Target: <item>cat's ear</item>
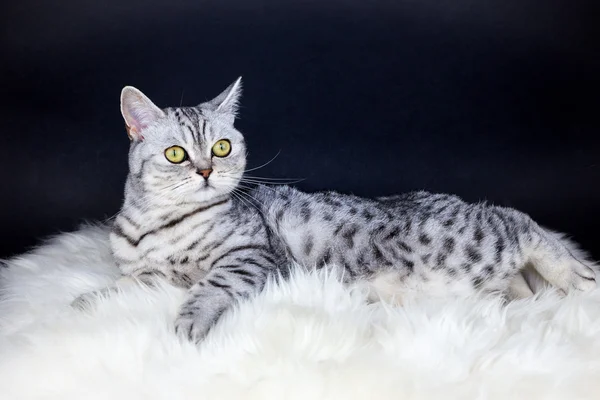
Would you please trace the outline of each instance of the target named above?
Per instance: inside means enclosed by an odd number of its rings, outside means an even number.
[[[161,118],[165,117],[165,113],[159,108],[146,96],[139,90],[131,86],[127,86],[122,89],[121,96],[121,111],[126,124],[127,133],[131,140],[143,140],[142,130],[155,122]]]
[[[215,98],[204,104],[205,106],[208,105],[211,110],[219,114],[227,122],[233,125],[235,119],[237,114],[240,99],[242,91],[242,78],[240,77]]]

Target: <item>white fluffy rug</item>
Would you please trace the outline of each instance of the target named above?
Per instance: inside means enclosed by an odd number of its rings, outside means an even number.
[[[171,324],[184,292],[166,285],[157,290],[134,287],[104,300],[88,314],[74,310],[68,305],[77,294],[101,287],[115,279],[117,272],[110,259],[106,230],[89,226],[74,234],[63,234],[32,253],[11,261],[1,270],[0,331],[0,399],[441,399],[600,399],[600,292],[560,299],[548,291],[540,299],[515,302],[504,308],[494,299],[426,299],[397,308],[380,303],[366,304],[364,291],[345,289],[332,274],[298,274],[281,286],[271,284],[261,296],[226,315],[199,348],[175,338]]]

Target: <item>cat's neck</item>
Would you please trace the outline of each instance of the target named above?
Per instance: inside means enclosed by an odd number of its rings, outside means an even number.
[[[154,196],[150,196],[140,189],[133,180],[127,179],[124,202],[119,214],[135,219],[140,225],[147,227],[163,224],[166,219],[175,219],[180,218],[197,210],[203,208],[210,208],[213,204],[230,202],[230,195],[226,195],[215,197],[203,202],[195,201],[188,201],[184,199],[176,201],[167,197]]]

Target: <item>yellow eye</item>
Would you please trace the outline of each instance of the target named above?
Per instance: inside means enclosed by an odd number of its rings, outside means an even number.
[[[182,147],[178,146],[171,146],[165,150],[165,156],[169,162],[176,164],[182,163],[184,161],[188,158],[186,152]]]
[[[221,157],[225,157],[229,155],[231,151],[231,143],[226,139],[222,139],[218,141],[217,141],[212,148],[212,152],[214,156]]]

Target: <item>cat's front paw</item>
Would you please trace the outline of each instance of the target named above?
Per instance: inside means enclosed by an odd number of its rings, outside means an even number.
[[[175,331],[178,336],[184,339],[186,339],[197,344],[206,336],[212,324],[195,315],[184,314],[186,315],[179,314],[175,322]]]
[[[98,298],[98,292],[89,292],[81,295],[76,298],[70,303],[71,307],[80,311],[86,311],[92,308],[96,302]]]
[[[85,293],[79,296],[71,302],[71,307],[72,307],[81,311],[86,311],[90,309],[97,303],[99,298],[103,297],[107,297],[111,294],[117,291],[117,286],[113,287],[108,287],[95,291]]]

